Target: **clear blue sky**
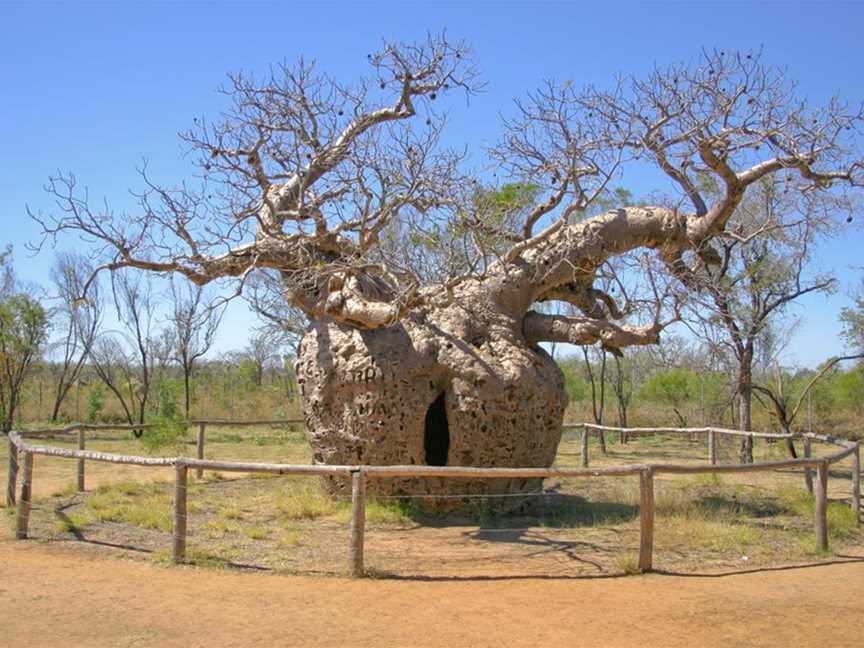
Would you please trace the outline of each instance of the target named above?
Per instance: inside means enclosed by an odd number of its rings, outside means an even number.
[[[0,0],[0,216],[4,225],[0,243],[13,242],[21,278],[45,283],[51,252],[30,258],[23,245],[38,238],[37,228],[24,214],[24,205],[46,209],[52,205],[41,189],[47,176],[57,170],[73,171],[97,199],[105,196],[120,207],[126,203],[127,188],[138,186],[134,168],[146,156],[156,177],[168,181],[188,173],[176,135],[198,115],[214,115],[224,102],[214,91],[230,70],[264,71],[269,63],[306,56],[334,75],[348,81],[365,72],[366,54],[376,48],[382,37],[412,40],[445,28],[451,37],[464,37],[472,43],[489,88],[469,105],[453,102],[451,140],[475,147],[496,140],[499,113],[510,109],[511,101],[550,77],[605,84],[618,72],[639,73],[655,65],[695,59],[702,48],[746,49],[764,45],[766,62],[784,66],[814,102],[835,94],[854,102],[862,99],[864,3],[776,2],[561,3],[525,2],[271,3],[12,3]],[[864,265],[860,226],[819,249],[819,264],[837,272],[842,281],[838,295],[808,299],[798,312],[804,319],[786,360],[811,365],[841,350],[836,316],[857,273],[850,268]],[[218,345],[225,350],[245,337],[252,318],[235,306],[226,322]],[[632,186],[636,195],[653,187]]]

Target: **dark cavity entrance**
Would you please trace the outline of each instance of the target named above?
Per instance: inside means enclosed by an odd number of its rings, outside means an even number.
[[[425,461],[428,466],[445,466],[447,462],[450,441],[449,428],[446,412],[445,394],[441,393],[430,406],[426,414],[424,439]]]

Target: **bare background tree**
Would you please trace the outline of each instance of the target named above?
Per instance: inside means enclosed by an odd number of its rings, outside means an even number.
[[[628,409],[634,393],[633,367],[626,357],[622,358],[614,355],[614,371],[612,376],[611,385],[616,401],[619,427],[629,427],[628,420]],[[622,432],[620,438],[621,443],[627,441],[626,433]]]
[[[729,236],[716,246],[720,262],[697,278],[699,291],[690,302],[688,322],[697,335],[729,353],[734,360],[736,377],[735,388],[738,400],[739,425],[742,430],[752,430],[753,366],[758,354],[770,347],[769,338],[795,301],[808,294],[829,292],[835,287],[835,280],[831,275],[814,273],[808,267],[814,245],[831,224],[823,213],[814,211],[813,200],[801,205],[797,195],[789,190],[788,181],[766,178],[758,184],[738,209],[735,225]],[[741,448],[741,462],[752,462],[752,439],[745,437]]]
[[[784,434],[791,434],[793,424],[801,410],[802,406],[814,387],[830,370],[842,361],[864,358],[864,353],[852,355],[834,357],[825,362],[819,370],[806,383],[796,394],[789,388],[788,379],[777,363],[774,369],[774,384],[752,385],[753,389],[759,394],[764,395],[770,404],[773,415]],[[797,458],[797,452],[792,439],[787,439],[786,444],[791,456]]]
[[[604,425],[605,404],[606,400],[607,368],[607,350],[601,346],[586,346],[581,347],[585,370],[590,388],[593,422],[598,425]],[[598,439],[601,451],[605,456],[608,452],[606,442],[605,433],[601,430],[598,435]]]
[[[184,392],[184,412],[187,420],[190,416],[191,400],[191,381],[198,362],[212,348],[225,308],[213,307],[204,289],[195,285],[178,286],[176,282],[170,281],[171,311],[168,317],[169,328],[167,329],[171,352],[182,372]]]
[[[91,358],[94,370],[100,379],[119,401],[129,424],[145,422],[154,374],[154,342],[158,338],[154,329],[156,308],[150,283],[138,275],[125,271],[112,274],[112,293],[118,321],[123,329],[119,331],[106,331],[97,340],[92,349]]]
[[[79,255],[66,253],[57,255],[51,277],[60,304],[53,315],[53,327],[59,336],[50,346],[49,350],[55,361],[51,365],[54,382],[54,400],[51,415],[51,422],[57,421],[64,401],[80,377],[99,333],[103,314],[102,296],[97,285],[93,285],[89,291],[86,299],[82,299],[83,288],[93,271],[87,260]]]
[[[252,336],[243,352],[243,357],[250,362],[254,370],[253,375],[255,385],[260,386],[263,381],[265,371],[268,365],[271,365],[274,361],[279,362],[281,358],[280,349],[280,341],[278,336],[265,329],[258,331]]]

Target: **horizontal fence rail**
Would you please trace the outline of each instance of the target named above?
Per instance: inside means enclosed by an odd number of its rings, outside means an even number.
[[[22,482],[17,500],[16,538],[27,539],[32,496],[33,459],[36,454],[77,460],[77,489],[85,490],[85,461],[175,468],[174,523],[172,537],[174,562],[185,561],[187,521],[188,471],[193,468],[200,477],[205,470],[303,476],[343,476],[352,478],[352,513],[350,527],[349,572],[356,577],[364,574],[363,552],[365,527],[366,481],[378,478],[463,478],[486,479],[539,478],[580,478],[638,476],[640,488],[640,524],[639,567],[643,573],[653,570],[654,502],[654,476],[660,474],[738,473],[794,468],[804,468],[809,487],[815,469],[815,529],[817,550],[828,549],[827,484],[829,466],[848,457],[852,458],[852,509],[860,525],[860,444],[828,435],[759,433],[712,427],[686,428],[622,428],[585,423],[564,425],[567,429],[581,428],[581,468],[515,468],[399,465],[378,466],[356,465],[306,465],[208,460],[203,457],[206,426],[235,426],[289,425],[303,423],[300,419],[242,421],[191,421],[198,429],[196,440],[196,458],[181,457],[165,458],[124,455],[86,450],[85,432],[102,430],[142,430],[152,425],[99,425],[77,424],[60,429],[8,433],[9,465],[7,489],[7,505],[15,505],[19,465],[23,464]],[[708,463],[704,465],[686,465],[666,463],[644,463],[589,468],[588,439],[589,433],[606,431],[630,434],[705,434],[708,439]],[[804,458],[743,464],[716,464],[715,441],[722,435],[779,440],[804,440],[805,454]],[[27,444],[24,439],[75,434],[78,450]],[[812,457],[810,447],[813,441],[838,446],[839,450],[821,457]]]

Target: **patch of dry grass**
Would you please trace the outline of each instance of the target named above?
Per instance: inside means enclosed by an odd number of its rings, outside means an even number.
[[[617,554],[615,558],[615,566],[618,572],[628,575],[634,575],[640,573],[640,570],[638,562],[638,556],[630,552]]]
[[[100,487],[85,499],[85,511],[78,514],[80,523],[75,524],[79,527],[97,521],[119,522],[146,529],[154,529],[167,532],[171,530],[173,525],[173,501],[166,488],[157,484],[147,484],[132,482],[124,482],[116,485]]]
[[[299,530],[286,530],[286,532],[281,535],[277,541],[277,546],[282,549],[292,549],[301,544],[302,534]]]
[[[348,511],[350,516],[350,503],[333,499],[326,494],[317,483],[306,480],[298,480],[288,487],[277,492],[275,498],[275,504],[280,520],[287,522],[298,520],[311,520],[335,515],[341,511]]]

